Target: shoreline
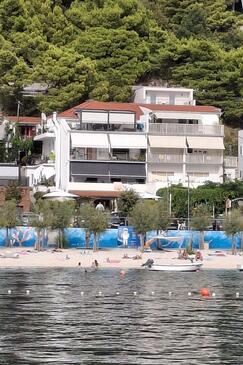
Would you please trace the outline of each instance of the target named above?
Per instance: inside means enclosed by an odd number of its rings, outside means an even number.
[[[4,247],[0,249],[0,268],[76,268],[90,268],[94,260],[97,260],[101,269],[118,269],[122,270],[137,269],[144,269],[141,265],[149,259],[153,259],[156,264],[176,264],[186,262],[177,259],[177,250],[165,251],[155,251],[141,253],[138,249],[124,248],[115,248],[93,252],[92,250],[78,249],[64,249],[59,252],[54,252],[51,250],[37,252],[32,248],[17,247],[19,248],[10,248]],[[243,252],[241,251],[236,255],[232,255],[225,250],[219,252],[220,256],[216,256],[215,251],[210,250],[201,251],[204,259],[202,270],[207,269],[217,270],[218,269],[229,269],[236,270],[238,265],[243,265]],[[127,254],[127,258],[123,257]]]

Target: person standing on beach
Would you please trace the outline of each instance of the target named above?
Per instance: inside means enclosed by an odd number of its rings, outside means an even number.
[[[96,207],[97,210],[104,211],[105,210],[104,205],[100,202],[99,202]]]

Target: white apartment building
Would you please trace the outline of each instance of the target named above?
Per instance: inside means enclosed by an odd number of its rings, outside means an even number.
[[[131,187],[139,192],[150,192],[154,194],[159,188],[180,183],[186,186],[190,182],[191,187],[195,187],[209,180],[215,182],[223,182],[223,175],[224,127],[219,123],[220,110],[212,106],[180,105],[152,104],[144,103],[121,103],[99,102],[91,100],[58,114],[43,120],[39,133],[34,139],[42,142],[42,160],[47,161],[28,173],[33,185],[37,185],[41,178],[55,175],[56,189],[72,192],[87,197],[117,197],[124,188]],[[47,158],[55,153],[55,162]],[[190,100],[194,99],[189,89]]]
[[[134,102],[140,104],[151,104],[174,105],[195,105],[195,101],[193,98],[193,89],[183,88],[175,88],[177,87],[169,88],[165,87],[145,86],[133,86],[134,96]]]

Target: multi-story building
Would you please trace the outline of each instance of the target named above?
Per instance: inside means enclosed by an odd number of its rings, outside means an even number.
[[[148,86],[133,86],[134,96],[134,102],[140,104],[151,104],[174,105],[195,105],[195,101],[193,98],[193,89],[183,88],[175,88]]]
[[[55,175],[55,188],[77,193],[82,196],[93,197],[112,197],[119,196],[121,190],[129,186],[140,192],[147,191],[154,193],[161,187],[179,183],[187,185],[189,180],[192,187],[196,186],[208,180],[219,182],[223,181],[223,173],[224,127],[219,123],[220,110],[210,106],[199,106],[187,104],[175,105],[136,103],[111,103],[99,102],[91,100],[63,112],[58,115],[54,114],[42,123],[42,129],[35,139],[42,142],[42,160],[46,160],[45,165],[41,164],[32,172],[28,171],[30,179],[34,185],[39,183],[43,176],[47,178]],[[189,89],[188,100],[193,101],[193,95]],[[55,162],[52,160],[55,154]]]

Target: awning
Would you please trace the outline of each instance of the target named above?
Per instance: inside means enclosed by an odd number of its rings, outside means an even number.
[[[120,197],[121,193],[121,191],[78,191],[74,190],[76,191],[71,191],[71,192],[76,194],[74,195],[77,195],[81,197],[98,198],[116,198]]]
[[[111,148],[122,149],[146,149],[147,147],[147,143],[146,136],[143,134],[137,135],[139,134],[110,134],[110,138]]]
[[[151,148],[176,148],[181,149],[186,148],[186,138],[183,136],[149,136],[149,143]]]
[[[194,149],[202,149],[207,150],[211,149],[216,150],[222,150],[224,149],[223,138],[219,137],[187,137],[187,139],[188,147]]]
[[[105,148],[109,149],[109,144],[107,134],[81,133],[71,133],[71,142],[72,148],[77,147],[82,147]]]

